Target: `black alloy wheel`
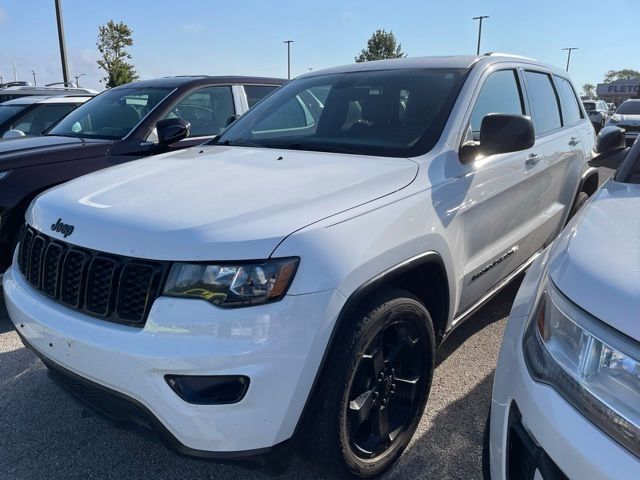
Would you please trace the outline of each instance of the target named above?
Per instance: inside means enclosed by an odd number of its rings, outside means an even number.
[[[420,337],[415,327],[404,321],[399,321],[388,326],[377,333],[361,356],[350,383],[348,410],[344,417],[352,451],[360,458],[371,459],[384,454],[408,427],[415,416],[420,402],[416,402],[416,394],[423,390],[423,385],[429,379],[425,369],[427,365],[425,350],[420,348]]]
[[[322,379],[313,401],[313,416],[309,418],[303,451],[309,459],[338,474],[349,474],[364,478],[376,476],[390,468],[406,448],[420,421],[428,398],[435,360],[435,337],[431,317],[422,302],[409,292],[393,287],[384,287],[373,293],[348,315],[339,327],[335,343],[329,350],[329,361],[321,373]]]

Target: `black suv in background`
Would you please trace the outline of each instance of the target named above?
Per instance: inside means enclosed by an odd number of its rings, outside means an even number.
[[[235,77],[185,76],[135,82],[108,90],[83,104],[55,125],[43,136],[8,139],[0,142],[0,270],[4,271],[9,264],[26,208],[36,195],[51,187],[96,170],[165,151],[199,145],[219,134],[228,124],[286,81],[282,79],[255,77]]]

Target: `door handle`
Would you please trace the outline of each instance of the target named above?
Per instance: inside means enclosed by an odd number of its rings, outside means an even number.
[[[536,165],[542,158],[542,156],[538,154],[534,153],[531,153],[528,157],[525,163],[526,168],[527,167],[532,167]]]
[[[580,143],[581,140],[577,137],[571,137],[570,142],[569,140],[569,145],[571,146],[575,146]]]

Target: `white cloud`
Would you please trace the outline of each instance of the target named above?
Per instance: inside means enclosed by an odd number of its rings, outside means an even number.
[[[186,32],[198,32],[204,30],[204,26],[203,24],[193,23],[186,23],[181,25],[181,29]]]

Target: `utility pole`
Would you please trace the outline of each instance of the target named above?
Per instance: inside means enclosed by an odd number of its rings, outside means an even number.
[[[57,21],[58,34],[60,51],[61,63],[63,78],[64,83],[68,83],[69,79],[67,63],[66,50],[65,43],[63,22],[62,13],[61,0],[55,0],[55,4]]]
[[[566,67],[566,70],[568,73],[569,69],[570,62],[571,56],[571,51],[579,49],[576,47],[569,47],[561,49],[568,52]]]
[[[479,20],[478,40],[477,45],[477,55],[480,55],[481,36],[482,32],[482,27],[483,19],[489,18],[489,16],[479,16],[477,17],[473,17],[473,20]]]
[[[293,39],[282,42],[287,44],[287,55],[288,75],[288,79],[292,78],[291,77],[291,43],[294,43]]]
[[[76,87],[80,87],[79,82],[79,78],[80,78],[85,75],[84,72],[83,74],[77,75],[74,76],[75,80],[76,80],[75,85],[76,83]]]
[[[13,61],[14,80],[15,81],[17,81],[17,74],[15,61]]]
[[[34,83],[34,86],[37,86],[36,78],[36,74],[34,70],[32,70],[33,79]]]

